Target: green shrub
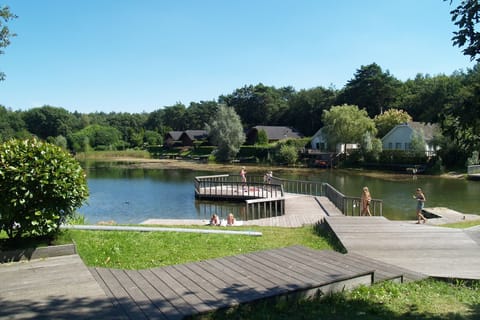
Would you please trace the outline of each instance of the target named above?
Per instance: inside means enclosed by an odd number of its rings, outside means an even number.
[[[75,210],[81,206],[88,196],[88,189],[85,174],[79,163],[73,157],[57,146],[34,139],[27,140],[10,140],[0,145],[0,230],[4,230],[10,238],[19,238],[23,236],[36,236],[53,235],[58,232],[60,224],[64,222],[75,213]]]

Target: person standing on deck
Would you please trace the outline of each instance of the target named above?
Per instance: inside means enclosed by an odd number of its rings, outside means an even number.
[[[361,211],[360,215],[363,216],[371,216],[370,208],[371,196],[368,187],[364,186],[361,198]]]
[[[416,201],[417,200],[416,212],[417,218],[418,219],[417,224],[420,224],[421,220],[422,220],[424,224],[427,220],[422,213],[423,207],[424,209],[424,204],[426,200],[426,198],[421,188],[417,188],[416,193],[413,197]]]
[[[245,191],[246,180],[246,176],[247,172],[244,166],[241,169],[240,173],[242,185],[242,187],[244,190]]]

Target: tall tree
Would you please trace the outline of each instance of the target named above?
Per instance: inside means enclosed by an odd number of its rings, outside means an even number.
[[[306,136],[311,136],[322,127],[321,117],[323,110],[328,110],[333,105],[336,98],[336,92],[332,89],[326,89],[321,87],[305,90],[301,90],[297,93],[292,95],[289,100],[289,111],[286,113],[287,125],[292,126]]]
[[[227,161],[234,158],[240,150],[240,146],[245,142],[245,136],[240,118],[233,108],[224,105],[220,105],[215,116],[211,119],[210,123],[207,124],[206,129],[212,142],[218,146],[216,154],[217,161]]]
[[[477,28],[480,21],[480,4],[478,0],[463,0],[455,9],[450,12],[452,16],[452,20],[457,27],[458,25],[458,31],[455,31],[452,40],[454,46],[458,46],[459,48],[464,47],[462,51],[464,55],[469,56],[471,60],[475,60],[480,63],[480,33]],[[450,0],[451,4],[454,0]]]
[[[187,128],[191,130],[197,130],[205,128],[205,124],[209,122],[212,116],[214,116],[217,111],[218,105],[217,101],[202,101],[198,103],[195,102],[191,102],[189,107],[186,110],[186,116]]]
[[[276,125],[283,124],[281,120],[285,112],[288,108],[288,103],[287,99],[291,94],[293,89],[289,88],[285,88],[277,89],[273,87],[266,86],[261,83],[255,86],[246,86],[240,89],[235,90],[232,94],[220,97],[219,102],[227,105],[233,107],[242,120],[243,125],[247,128],[257,125]]]
[[[412,117],[408,113],[403,110],[397,109],[390,109],[379,115],[375,116],[374,120],[376,127],[378,131],[378,135],[380,138],[384,137],[387,133],[397,125],[403,123],[412,121]]]
[[[329,147],[331,149],[335,148],[337,144],[358,143],[362,143],[364,135],[369,132],[372,137],[376,134],[375,122],[367,115],[366,110],[362,109],[360,110],[357,106],[351,105],[344,105],[340,106],[334,106],[329,110],[324,110],[323,113],[324,132],[326,135]]]
[[[76,119],[73,115],[63,108],[48,106],[42,106],[44,107],[34,108],[27,111],[23,114],[23,118],[27,127],[28,131],[42,139],[46,139],[49,137],[55,137],[59,135],[67,136],[71,131]]]
[[[339,96],[338,104],[342,104],[357,105],[359,108],[367,110],[369,116],[373,117],[378,114],[379,114],[395,100],[396,93],[401,83],[398,79],[394,78],[388,71],[383,72],[380,66],[375,63],[372,63],[357,70],[353,79],[349,80]]]
[[[10,43],[10,38],[16,36],[16,34],[10,32],[9,27],[5,24],[7,23],[11,20],[17,18],[17,16],[10,12],[10,10],[8,6],[3,6],[5,7],[0,8],[0,54],[4,54],[4,52],[1,48],[6,48]],[[2,81],[6,78],[4,73],[0,71],[0,81]]]

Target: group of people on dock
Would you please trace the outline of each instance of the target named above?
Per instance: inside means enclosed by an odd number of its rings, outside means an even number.
[[[423,210],[426,199],[425,195],[421,188],[417,188],[415,193],[413,197],[417,202],[416,208],[417,224],[420,224],[421,222],[425,223],[427,220],[423,214]],[[369,189],[365,186],[362,193],[360,203],[361,206],[360,211],[360,216],[371,216],[370,208],[370,204],[372,199]]]

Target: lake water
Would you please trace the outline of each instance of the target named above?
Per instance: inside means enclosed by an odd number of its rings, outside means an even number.
[[[243,204],[233,203],[224,203],[194,200],[194,176],[212,175],[212,172],[171,169],[135,169],[118,167],[103,163],[85,165],[90,193],[88,204],[77,210],[86,217],[88,223],[95,223],[112,220],[118,223],[139,223],[148,219],[208,219],[213,211],[224,217],[231,211],[238,216]],[[343,193],[350,196],[360,196],[363,186],[368,186],[373,198],[384,200],[384,216],[396,220],[415,219],[415,200],[411,199],[416,187],[422,187],[427,197],[426,207],[446,207],[465,213],[480,213],[480,181],[473,181],[425,176],[397,175],[385,177],[373,177],[357,171],[311,169],[308,173],[273,173],[279,178],[327,182]]]

